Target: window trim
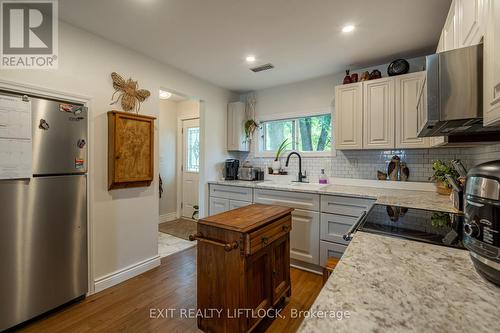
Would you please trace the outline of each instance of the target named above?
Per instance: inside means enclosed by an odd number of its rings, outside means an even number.
[[[256,121],[259,123],[269,121],[285,120],[290,119],[295,119],[314,116],[318,116],[327,114],[331,114],[332,142],[331,151],[324,151],[320,152],[316,151],[297,151],[304,157],[336,157],[336,150],[334,144],[334,115],[332,107],[328,107],[326,108],[320,108],[313,111],[303,111],[285,114],[284,113],[257,117]],[[263,151],[263,142],[262,135],[263,129],[259,128],[254,134],[254,140],[252,140],[252,147],[255,157],[270,158],[274,158],[276,154],[276,151]],[[283,155],[285,155],[294,150],[286,150]]]

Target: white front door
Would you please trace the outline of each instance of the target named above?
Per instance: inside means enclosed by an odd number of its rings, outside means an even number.
[[[182,120],[182,156],[183,160],[181,169],[182,171],[182,193],[181,216],[184,217],[191,218],[195,210],[194,206],[198,206],[199,171],[200,137],[199,119]]]

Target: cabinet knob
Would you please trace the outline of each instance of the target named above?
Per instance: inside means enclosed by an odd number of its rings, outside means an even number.
[[[264,236],[262,236],[261,240],[264,245],[267,245],[269,240],[268,237]]]
[[[289,230],[289,226],[287,225],[283,225],[282,230],[284,231],[288,231]]]

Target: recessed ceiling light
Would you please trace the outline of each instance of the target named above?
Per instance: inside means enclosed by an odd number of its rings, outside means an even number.
[[[347,33],[351,32],[355,30],[355,26],[353,25],[347,25],[342,28],[342,32]]]
[[[254,62],[256,60],[255,56],[251,55],[250,55],[246,57],[246,61],[249,62]]]
[[[169,99],[172,95],[173,94],[167,91],[160,90],[159,93],[160,100],[161,99]]]

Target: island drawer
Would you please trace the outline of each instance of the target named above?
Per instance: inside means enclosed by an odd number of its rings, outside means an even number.
[[[254,202],[258,203],[285,206],[299,209],[315,211],[319,211],[319,203],[320,199],[318,194],[307,193],[287,191],[274,190],[260,189],[255,189],[254,194]]]
[[[338,244],[325,241],[320,241],[320,266],[324,266],[326,262],[329,257],[341,258],[347,247],[346,245]]]
[[[321,195],[321,211],[323,212],[356,217],[360,217],[364,212],[369,210],[372,205],[374,204],[375,200],[360,198],[337,196]]]
[[[245,252],[247,255],[255,253],[266,247],[273,242],[278,239],[287,234],[291,231],[292,226],[291,217],[287,216],[264,227],[257,230],[246,235],[246,239]]]
[[[343,240],[343,235],[347,233],[350,227],[357,222],[358,218],[344,215],[331,214],[325,213],[321,213],[320,230],[320,239],[323,240],[347,245],[350,242]]]
[[[228,186],[215,184],[210,184],[210,196],[213,197],[228,199],[235,200],[251,202],[253,201],[252,194],[252,188],[232,186]]]

